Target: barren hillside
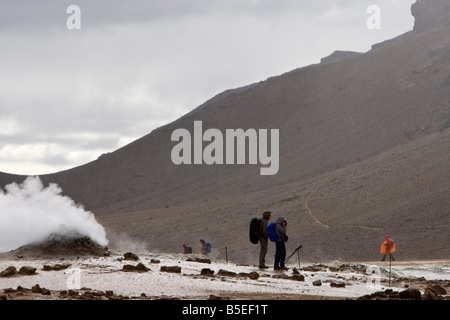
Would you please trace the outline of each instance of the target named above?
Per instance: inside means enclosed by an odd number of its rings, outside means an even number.
[[[57,182],[66,193],[95,213],[101,223],[106,226],[111,237],[125,232],[134,240],[145,242],[150,250],[180,251],[182,243],[189,243],[196,248],[201,237],[213,242],[215,255],[224,257],[226,247],[231,258],[238,261],[255,263],[258,249],[248,241],[248,223],[253,216],[260,216],[264,210],[272,210],[274,218],[282,214],[288,221],[288,251],[304,244],[303,258],[312,262],[336,259],[363,260],[378,259],[379,246],[388,232],[396,242],[399,259],[449,258],[450,252],[450,200],[448,196],[450,183],[450,27],[443,25],[419,27],[416,20],[415,31],[381,45],[364,54],[357,54],[292,71],[243,88],[223,93],[176,121],[158,129],[121,149],[103,156],[91,163],[62,172],[40,177],[46,182]],[[194,121],[203,121],[203,129],[280,129],[280,168],[275,176],[260,176],[260,165],[174,165],[171,160],[171,152],[176,143],[171,141],[171,133],[180,127],[193,131]],[[23,177],[0,174],[1,186],[13,181],[22,181]],[[420,23],[431,20],[416,5],[414,13],[421,16]],[[438,6],[440,1],[423,1]]]

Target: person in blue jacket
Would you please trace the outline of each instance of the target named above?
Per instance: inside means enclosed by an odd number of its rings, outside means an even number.
[[[285,267],[286,249],[285,243],[288,239],[286,232],[287,222],[284,217],[280,216],[276,221],[276,225],[275,228],[278,239],[276,243],[276,250],[275,257],[274,270],[289,270]]]

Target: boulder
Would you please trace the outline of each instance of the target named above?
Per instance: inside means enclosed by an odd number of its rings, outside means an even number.
[[[70,267],[72,265],[70,264],[56,264],[54,265],[44,265],[42,270],[45,271],[59,271],[64,270]]]
[[[345,283],[341,282],[331,282],[330,285],[331,287],[338,288],[345,288]]]
[[[437,284],[434,284],[430,282],[425,290],[423,297],[424,300],[442,300],[444,299],[442,295],[446,295],[447,294],[447,290],[441,286]]]
[[[203,268],[201,271],[201,275],[213,275],[214,273],[214,271],[208,268]]]
[[[11,277],[15,275],[17,271],[17,270],[14,266],[10,266],[5,269],[5,270],[0,273],[0,277]]]
[[[161,266],[160,271],[164,272],[177,273],[181,273],[181,267],[179,266]]]
[[[224,269],[220,269],[218,272],[219,277],[220,276],[235,277],[238,275],[235,272],[223,270]]]
[[[409,288],[405,290],[400,292],[399,295],[401,299],[416,300],[420,300],[422,299],[421,292],[417,289],[413,288]]]
[[[24,275],[34,275],[36,271],[36,268],[27,266],[24,266],[20,268],[19,273],[19,274]]]
[[[438,294],[442,295],[446,295],[447,294],[447,290],[441,286],[437,284],[434,284],[430,282],[427,286],[427,289],[431,290],[437,293]]]
[[[321,280],[316,280],[312,282],[313,286],[321,286],[322,284]]]
[[[124,254],[124,259],[127,260],[131,260],[135,261],[139,260],[139,257],[135,254],[131,252],[128,252]]]
[[[145,264],[139,263],[135,266],[127,264],[123,266],[122,271],[127,272],[146,272],[151,270],[144,265]]]

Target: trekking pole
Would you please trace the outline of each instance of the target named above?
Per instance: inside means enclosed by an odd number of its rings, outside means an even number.
[[[293,253],[288,257],[285,259],[285,264],[288,260],[289,262],[289,260],[298,250],[302,248],[302,245],[299,246],[299,247],[295,249]]]

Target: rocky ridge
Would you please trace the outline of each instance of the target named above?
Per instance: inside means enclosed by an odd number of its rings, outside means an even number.
[[[450,25],[450,1],[446,0],[418,0],[411,6],[411,12],[415,19],[414,30],[415,32],[420,33],[439,26],[441,27]]]

